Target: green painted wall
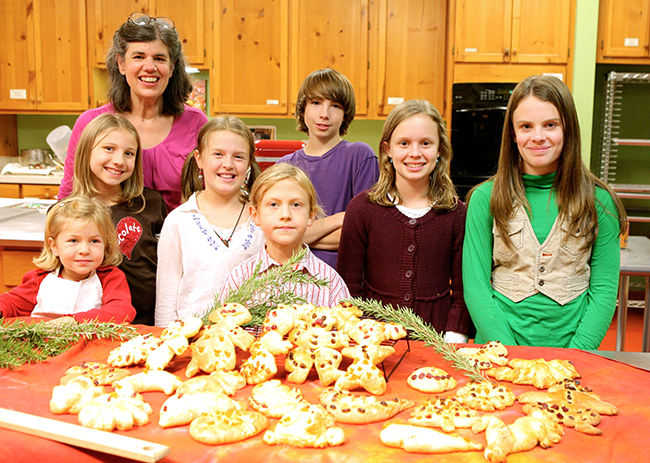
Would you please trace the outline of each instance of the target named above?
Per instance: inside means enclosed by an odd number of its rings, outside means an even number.
[[[593,113],[593,101],[594,95],[598,24],[598,2],[593,0],[577,0],[576,11],[575,36],[575,42],[571,50],[573,58],[573,80],[571,84],[572,92],[576,105],[581,130],[582,148],[582,155],[585,162],[589,164],[590,160]]]
[[[78,116],[70,115],[17,115],[18,141],[19,151],[25,149],[50,149],[46,141],[47,135],[55,128],[62,125],[67,125],[72,128]]]

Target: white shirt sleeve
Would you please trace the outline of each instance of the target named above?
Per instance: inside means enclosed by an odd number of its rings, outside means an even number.
[[[452,343],[466,343],[469,341],[469,337],[467,335],[460,333],[451,331],[447,331],[446,333],[445,331],[444,338],[445,342]]]
[[[158,244],[158,262],[156,280],[156,293],[155,326],[167,327],[171,322],[175,321],[177,314],[177,304],[179,287],[183,272],[181,245],[181,239],[178,233],[178,228],[172,223],[165,221],[161,233],[160,240]]]

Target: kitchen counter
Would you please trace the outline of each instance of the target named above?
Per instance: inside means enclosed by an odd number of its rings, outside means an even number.
[[[603,351],[598,350],[594,351],[587,351],[594,354],[633,366],[650,371],[650,353],[646,352],[632,352],[610,351]]]
[[[44,200],[32,201],[24,199],[16,199],[0,198],[0,246],[35,247],[42,247],[44,234],[46,211],[46,206],[56,203],[54,200]],[[23,204],[30,207],[18,207]]]
[[[20,175],[8,174],[0,175],[0,184],[27,184],[50,185],[60,185],[63,177],[63,171],[58,171],[58,170],[49,175]]]
[[[25,273],[34,268],[33,259],[39,255],[43,245],[47,207],[55,202],[54,200],[33,200],[0,198],[0,292],[5,292],[20,284]]]

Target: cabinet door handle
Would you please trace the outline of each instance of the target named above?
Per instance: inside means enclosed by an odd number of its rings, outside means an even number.
[[[509,48],[505,48],[504,53],[504,57],[508,57],[510,53],[510,49]]]

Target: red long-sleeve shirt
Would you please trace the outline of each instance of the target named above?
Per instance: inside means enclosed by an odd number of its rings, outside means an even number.
[[[87,321],[96,320],[104,322],[113,322],[117,323],[130,322],[135,318],[136,312],[131,303],[131,294],[124,273],[116,267],[100,267],[95,271],[102,285],[103,293],[102,299],[103,305],[98,308],[70,315],[77,321]],[[28,271],[24,276],[22,283],[9,292],[0,295],[0,311],[3,317],[15,317],[30,316],[37,303],[36,298],[42,281],[50,272],[38,269]]]

